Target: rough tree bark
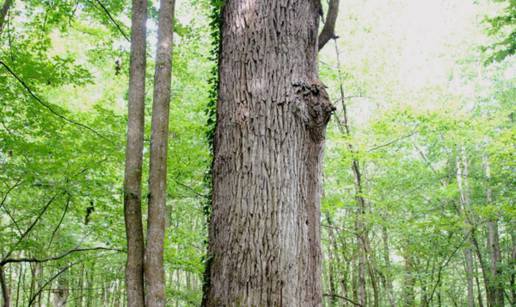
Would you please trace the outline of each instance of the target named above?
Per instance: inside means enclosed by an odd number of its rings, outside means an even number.
[[[219,97],[217,105],[217,124],[214,142],[213,188],[212,209],[209,234],[209,251],[210,263],[203,306],[321,306],[322,298],[321,279],[320,212],[321,182],[321,167],[326,125],[333,110],[324,86],[318,79],[317,57],[318,41],[317,35],[321,6],[319,1],[283,0],[274,1],[266,0],[229,0],[224,3],[222,16]]]
[[[139,307],[144,306],[144,288],[143,271],[144,243],[141,210],[141,185],[143,152],[144,130],[145,71],[146,65],[146,34],[147,0],[133,0],[132,8],[131,47],[128,104],[128,124],[125,168],[124,189],[124,210],[127,244],[126,282],[128,307]]]
[[[173,26],[174,6],[175,0],[161,0],[159,13],[158,36],[156,55],[152,117],[152,126],[150,152],[150,169],[149,174],[148,217],[147,242],[145,252],[146,303],[146,307],[165,306],[165,277],[163,257],[164,233],[165,235],[166,197],[167,187],[166,183],[169,122],[169,114],[171,83]]]

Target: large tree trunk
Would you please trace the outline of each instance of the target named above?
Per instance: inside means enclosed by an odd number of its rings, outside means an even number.
[[[165,279],[163,255],[166,209],[165,211],[167,186],[166,182],[167,168],[167,157],[169,122],[169,114],[171,79],[173,24],[174,8],[175,0],[161,0],[159,14],[158,37],[156,56],[154,87],[150,157],[149,188],[148,222],[147,241],[145,252],[145,279],[147,284],[146,303],[147,307],[165,306]]]
[[[139,307],[144,306],[144,288],[143,271],[144,243],[141,210],[141,185],[143,152],[144,130],[145,71],[146,63],[146,34],[147,0],[133,0],[132,11],[131,46],[128,106],[128,125],[125,169],[124,190],[124,210],[127,244],[126,280],[128,307]]]
[[[322,301],[320,226],[321,168],[325,129],[333,109],[323,85],[318,79],[317,59],[319,14],[321,10],[319,1],[282,0],[274,1],[263,0],[247,1],[228,0],[224,2],[219,74],[220,79],[214,152],[212,214],[210,225],[209,244],[210,263],[204,305],[209,306],[320,306]]]

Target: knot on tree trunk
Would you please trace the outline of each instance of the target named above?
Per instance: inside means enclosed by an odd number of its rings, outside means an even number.
[[[291,84],[294,86],[296,95],[294,107],[294,112],[305,124],[310,134],[310,136],[314,141],[319,142],[324,139],[325,135],[326,126],[330,119],[331,115],[336,109],[331,103],[325,86],[319,79],[308,83],[302,81]]]

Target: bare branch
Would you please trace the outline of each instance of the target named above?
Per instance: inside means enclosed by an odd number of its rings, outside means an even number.
[[[207,198],[208,196],[209,195],[202,194],[198,192],[190,186],[187,185],[183,183],[176,179],[173,179],[177,184],[188,190],[195,195],[201,198]]]
[[[323,28],[319,36],[318,50],[321,50],[329,40],[337,38],[335,34],[335,27],[338,14],[339,4],[339,0],[329,0],[329,5],[326,20],[324,24]]]

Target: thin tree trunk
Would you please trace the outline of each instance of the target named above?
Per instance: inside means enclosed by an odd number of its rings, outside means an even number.
[[[344,265],[341,260],[340,255],[337,239],[334,228],[335,226],[330,214],[327,211],[326,216],[326,220],[328,224],[328,232],[331,246],[333,250],[333,256],[335,259],[335,263],[337,264],[337,268],[335,269],[336,273],[336,278],[340,275],[339,282],[342,292],[342,296],[348,297],[347,289],[346,285],[347,281],[347,274],[346,269],[342,271],[338,268]],[[335,293],[339,294],[336,288]],[[337,297],[334,297],[335,301],[337,301]],[[347,304],[347,301],[342,303]]]
[[[357,250],[352,256],[352,270],[351,274],[352,280],[351,279],[352,287],[352,292],[353,300],[357,302],[359,301],[358,297],[358,277],[359,273],[358,266],[358,255],[359,255],[358,251],[358,247],[357,246]],[[355,245],[358,246],[358,244]]]
[[[5,268],[4,266],[0,266],[0,286],[2,291],[3,307],[9,307],[10,305],[10,293],[9,288],[7,284],[7,282],[5,278]]]
[[[483,301],[481,288],[480,283],[477,272],[477,267],[475,264],[474,268],[475,274],[475,280],[477,288],[477,295],[478,305],[479,307],[483,307]]]
[[[165,232],[166,201],[167,183],[166,185],[169,118],[172,58],[173,21],[175,0],[161,0],[159,14],[158,37],[155,68],[154,87],[150,157],[148,218],[147,241],[145,252],[145,278],[147,285],[146,303],[148,307],[165,306],[165,276],[163,258],[163,248]]]
[[[15,0],[5,0],[0,11],[0,37],[2,33],[5,23],[6,18],[9,11],[14,1]]]
[[[457,173],[456,175],[460,197],[461,211],[466,223],[469,223],[469,217],[468,219],[469,209],[469,197],[465,181],[468,175],[467,172],[467,163],[464,156],[461,159],[462,153],[457,153],[456,165],[456,169]],[[466,276],[467,292],[467,303],[468,307],[475,307],[473,272],[473,259],[472,250],[469,246],[463,249],[464,256],[464,260]],[[466,236],[471,236],[471,231],[466,228],[465,233]],[[460,149],[463,151],[463,148]]]
[[[128,122],[124,188],[124,211],[127,242],[126,284],[127,290],[128,307],[144,307],[144,280],[143,276],[144,248],[144,243],[141,210],[141,184],[143,157],[144,123],[145,80],[146,58],[146,36],[147,0],[133,0],[132,5],[131,47],[128,104]]]
[[[496,218],[490,218],[487,223],[488,233],[488,248],[490,256],[490,271],[488,285],[489,285],[488,296],[488,305],[491,307],[504,307],[504,290],[503,283],[499,280],[502,278],[502,274],[500,266],[501,262],[501,254],[498,229],[498,222]],[[484,160],[484,169],[486,180],[486,201],[488,205],[492,205],[493,202],[492,191],[490,184],[491,176],[489,159],[485,155]]]
[[[367,303],[366,279],[367,249],[368,234],[364,219],[366,210],[366,201],[363,195],[363,188],[359,160],[355,158],[352,159],[351,167],[354,179],[355,198],[357,206],[355,225],[355,230],[357,235],[358,249],[358,286],[358,303],[365,307]],[[341,133],[345,134],[347,138],[351,138],[351,132],[348,117],[346,104],[344,98],[344,91],[343,82],[341,74],[340,54],[337,42],[335,39],[335,51],[337,59],[339,83],[339,88],[341,96],[341,102],[343,117],[343,128],[339,123],[339,126]],[[352,144],[348,142],[347,146],[350,154],[355,155],[355,150]],[[374,294],[377,294],[376,289]],[[376,305],[377,300],[375,300]]]
[[[420,281],[421,292],[420,297],[420,306],[423,307],[428,307],[429,305],[428,300],[427,287],[422,278]]]
[[[510,283],[510,290],[512,302],[510,303],[514,306],[516,303],[516,229],[514,220],[509,224],[512,225],[511,237],[512,241],[512,245],[511,258],[509,261],[509,270],[511,270]]]
[[[406,250],[404,256],[404,265],[405,271],[404,269],[403,288],[403,306],[410,307],[414,306],[415,300],[415,283],[416,279],[414,275],[414,271],[412,255],[409,255],[410,251]]]
[[[442,306],[442,284],[440,280],[438,282],[437,299],[437,306],[440,307]]]
[[[468,307],[474,307],[475,305],[474,300],[475,302],[474,292],[473,269],[473,257],[471,248],[467,247],[463,250],[464,256],[464,261],[466,277],[467,293],[467,303]]]
[[[20,292],[22,284],[22,282],[24,279],[24,272],[23,267],[24,269],[24,264],[20,262],[17,277],[18,278],[16,290],[16,301],[15,306],[18,307],[20,302]],[[23,299],[22,302],[23,304]]]
[[[329,283],[329,287],[330,293],[329,291],[330,306],[337,306],[338,301],[336,295],[338,294],[336,288],[336,281],[335,283],[336,276],[336,272],[335,265],[340,263],[334,259],[338,256],[338,251],[332,248],[335,246],[335,241],[330,214],[326,211],[326,220],[329,226],[328,232],[329,240],[330,241],[327,248],[328,252],[328,267]]]
[[[27,282],[27,278],[26,280],[27,272],[26,274],[27,268],[28,267],[30,271],[30,265],[27,265],[26,269],[25,269],[23,274],[22,283],[21,283],[23,291],[21,295],[20,302],[21,305],[24,305],[25,299],[24,293],[26,288]],[[17,305],[16,307],[18,307]],[[30,289],[29,290],[30,292]]]
[[[29,298],[29,299],[32,298],[36,290],[36,279],[37,281],[36,274],[37,264],[30,264],[31,275],[29,276],[31,277],[30,281]]]
[[[362,222],[359,220],[364,216],[360,213],[356,216],[356,226],[358,247],[358,281],[357,279],[358,285],[358,303],[363,306],[367,306],[368,298],[367,300],[366,277],[366,268],[367,262],[365,248],[364,235],[358,231],[365,229],[361,226]]]
[[[80,307],[83,307],[83,299],[84,295],[83,291],[84,285],[85,265],[83,264],[81,264],[79,279],[79,284],[78,282],[79,287],[79,291],[78,304],[76,304]]]
[[[54,299],[53,300],[53,306],[56,307],[65,307],[69,296],[68,283],[65,278],[66,277],[59,277],[58,280],[57,289],[53,291],[49,291],[49,292],[53,292]]]
[[[97,297],[97,296],[93,289],[95,284],[94,282],[95,270],[95,263],[93,263],[91,268],[89,272],[86,273],[86,286],[88,290],[87,289],[86,302],[86,306],[89,307],[95,307],[94,301]]]
[[[348,297],[353,296],[353,294],[349,292],[351,283],[352,277],[352,266],[352,261],[350,258],[349,260],[344,257],[343,256],[344,259],[342,271],[339,282],[342,290],[342,296]],[[340,243],[344,246],[346,245],[344,244]]]
[[[224,2],[219,73],[220,81],[214,151],[212,212],[209,235],[209,264],[204,306],[322,306],[321,275],[320,209],[322,157],[326,126],[333,108],[323,85],[318,79],[317,56],[318,41],[317,36],[321,7],[319,1],[281,0],[273,2],[262,0],[251,1],[229,0]]]
[[[388,302],[391,307],[395,307],[396,305],[393,288],[392,281],[392,269],[391,265],[390,256],[389,239],[387,229],[385,226],[382,226],[382,230],[383,252],[383,256],[385,264],[386,269],[385,276],[385,285]]]
[[[35,284],[37,287],[37,289],[41,289],[42,284],[43,270],[42,264],[36,262],[35,267],[35,275],[34,273]],[[35,306],[41,307],[41,303],[42,293],[41,291],[37,291],[34,297]]]
[[[116,288],[114,297],[114,301],[113,306],[116,307],[120,307],[120,299],[123,295],[119,280],[117,280],[116,283]]]
[[[371,284],[373,291],[373,302],[372,306],[376,307],[379,306],[380,301],[379,294],[379,290],[377,274],[377,267],[374,253],[372,250],[370,242],[368,236],[365,236],[365,249],[366,247],[365,253],[367,261],[367,266]]]

